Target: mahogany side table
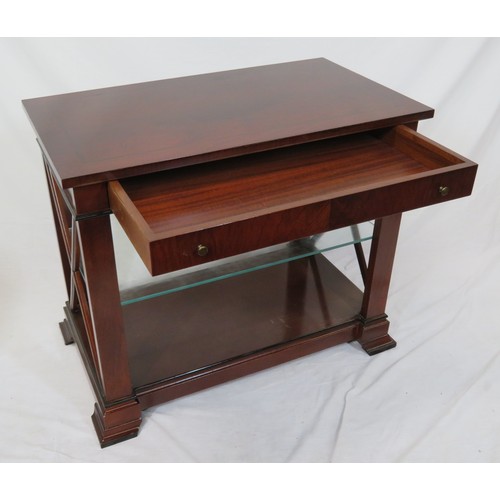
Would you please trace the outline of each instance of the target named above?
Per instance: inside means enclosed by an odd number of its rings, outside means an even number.
[[[102,447],[137,435],[143,409],[343,342],[358,341],[369,355],[394,347],[385,308],[402,212],[466,196],[472,191],[477,165],[416,132],[418,120],[433,117],[432,109],[326,60],[315,59],[23,100],[43,155],[68,296],[61,328],[66,343],[77,343],[97,399],[92,420]],[[165,279],[130,290],[119,290],[110,217],[116,217],[152,276],[165,274]],[[364,284],[362,292],[321,253],[340,244],[332,243],[339,228],[353,229],[346,241],[354,244]],[[361,248],[360,224],[374,220],[368,263]]]

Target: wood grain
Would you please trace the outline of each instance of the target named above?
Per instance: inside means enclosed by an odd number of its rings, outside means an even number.
[[[151,273],[156,275],[334,229],[471,194],[476,165],[425,138],[407,127],[401,126],[377,135],[361,134],[327,140],[171,171],[109,183],[111,207]],[[451,191],[446,198],[439,195],[439,186],[445,184]],[[196,250],[200,243],[209,249],[207,256],[199,256]]]
[[[96,370],[100,378],[102,394],[106,401],[110,402],[131,396],[132,391],[127,356],[126,340],[123,334],[123,321],[118,286],[115,261],[109,216],[102,216],[82,220],[77,223],[83,268],[88,298],[88,302],[94,332],[88,331],[89,335],[95,335],[95,343],[98,353],[98,363]]]
[[[135,388],[216,365],[221,362],[256,353],[261,350],[299,339],[356,320],[361,307],[362,293],[339,271],[320,255],[279,265],[203,286],[127,305],[123,310],[130,360],[132,380]]]
[[[393,346],[385,308],[400,218],[403,211],[470,195],[478,165],[416,133],[417,121],[431,117],[434,110],[326,60],[308,60],[31,99],[23,101],[44,156],[57,220],[63,220],[58,237],[62,254],[71,252],[73,268],[62,258],[66,277],[73,270],[82,307],[65,307],[66,320],[60,325],[66,340],[77,343],[98,401],[92,418],[102,447],[137,435],[142,409],[343,342],[358,340],[370,355]],[[372,219],[377,219],[373,250],[365,272],[365,295],[321,255],[275,266],[225,280],[121,306],[109,220],[110,206],[152,274],[159,274]],[[76,220],[82,267],[69,238],[69,218]]]
[[[61,184],[65,188],[174,168],[357,132],[395,125],[433,117],[432,109],[325,59],[307,60],[129,85],[23,100],[24,105],[42,147]]]

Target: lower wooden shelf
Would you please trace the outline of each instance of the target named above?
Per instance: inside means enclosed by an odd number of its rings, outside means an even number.
[[[123,307],[130,368],[135,395],[143,409],[342,343],[356,340],[359,324],[359,316],[363,293],[329,261],[323,255],[319,254],[189,289],[133,303]],[[65,308],[67,320],[60,325],[66,340],[76,339],[95,390],[99,391],[80,315]]]
[[[264,269],[229,279],[131,304],[123,307],[132,381],[141,406],[147,407],[322,349],[328,346],[354,339],[363,293],[321,254]]]

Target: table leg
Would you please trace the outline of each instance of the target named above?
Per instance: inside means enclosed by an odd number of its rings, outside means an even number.
[[[373,355],[396,346],[396,342],[388,334],[389,323],[385,311],[400,224],[402,214],[399,213],[376,220],[372,242],[365,284],[365,289],[360,317],[360,326],[357,340],[368,354]]]
[[[140,407],[133,394],[128,363],[128,357],[118,285],[109,216],[105,215],[81,220],[77,223],[81,257],[83,263],[89,310],[91,314],[94,340],[97,353],[97,371],[101,391],[92,417],[101,445],[105,446],[137,435],[141,419]]]
[[[50,199],[54,222],[65,283],[66,285],[67,295],[70,300],[73,295],[74,286],[73,288],[70,258],[72,237],[70,231],[71,230],[72,218],[62,199],[60,190],[53,177],[45,157],[43,156],[44,164],[49,191]],[[64,327],[62,322],[61,329],[65,344],[68,345],[74,341],[69,330]]]
[[[102,186],[89,186],[73,192],[75,207],[70,203],[73,214],[71,226],[69,230],[67,215],[62,216],[64,202],[62,192],[53,177],[49,177],[53,206],[59,225],[60,247],[65,275],[69,272],[67,280],[70,301],[65,309],[66,319],[60,326],[66,338],[74,340],[79,348],[96,396],[97,403],[92,418],[101,446],[106,446],[136,436],[141,422],[141,411],[132,387],[117,276],[109,214],[105,209],[107,198]],[[77,303],[79,307],[73,307],[71,303]]]

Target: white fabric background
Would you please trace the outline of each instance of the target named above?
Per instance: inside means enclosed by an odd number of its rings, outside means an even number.
[[[0,462],[493,462],[500,461],[500,215],[500,39],[283,39],[0,39],[0,58],[3,76],[0,80],[0,148],[2,154],[0,189],[0,349]],[[387,311],[398,348],[370,358],[355,344],[338,347],[147,410],[139,437],[101,451],[90,420],[94,399],[75,346],[64,346],[59,329],[65,293],[46,185],[35,136],[21,107],[20,99],[108,86],[323,56],[436,109],[435,118],[421,122],[419,131],[480,164],[473,196],[407,213],[403,220]],[[340,266],[350,272],[356,266],[352,253],[340,252]]]

